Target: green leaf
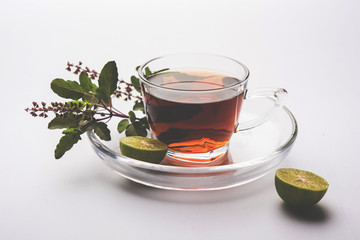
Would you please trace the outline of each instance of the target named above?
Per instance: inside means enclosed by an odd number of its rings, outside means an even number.
[[[95,129],[97,125],[97,121],[95,119],[91,119],[93,120],[83,121],[79,124],[79,128],[84,132],[93,130]]]
[[[140,82],[139,78],[135,77],[136,76],[131,76],[131,82],[135,89],[139,92],[141,92],[140,83]]]
[[[128,116],[129,114],[129,118],[132,123],[134,123],[136,119],[136,116],[134,112],[133,111],[129,111]]]
[[[146,117],[142,117],[144,118],[139,119],[139,122],[143,124],[146,129],[150,129],[149,126],[149,125],[148,121]]]
[[[117,87],[118,77],[118,73],[116,63],[113,61],[111,61],[106,64],[105,65],[101,71],[98,82],[99,82],[99,87],[97,91],[100,96],[106,104],[110,105],[111,102],[110,97],[113,94]]]
[[[79,81],[81,86],[84,90],[88,92],[91,91],[91,84],[92,84],[91,80],[85,72],[81,72],[79,76]]]
[[[138,110],[143,112],[144,113],[145,113],[144,108],[144,104],[141,100],[140,102],[136,102],[133,107],[134,112],[135,111]]]
[[[75,134],[79,133],[80,134],[85,133],[78,128],[69,128],[65,130],[61,133],[66,134]]]
[[[95,85],[88,76],[88,74],[84,72],[80,72],[82,73],[79,76],[79,80],[80,84],[84,90],[88,92],[93,91],[97,91],[95,90],[99,87]]]
[[[86,91],[75,81],[69,81],[71,80],[66,81],[58,78],[59,79],[54,79],[51,83],[51,88],[55,93],[61,97],[66,98],[68,98],[76,100],[82,97]]]
[[[53,129],[70,128],[77,128],[79,125],[80,120],[79,116],[78,116],[74,114],[69,114],[65,117],[56,117],[48,123],[48,129]]]
[[[126,130],[126,129],[129,124],[129,120],[128,119],[124,119],[120,121],[117,127],[118,132],[121,133],[125,130]]]
[[[85,95],[83,96],[83,100],[89,103],[99,103],[99,101],[93,93],[94,91],[95,93],[98,87],[94,84],[93,84],[91,80],[85,72],[81,72],[80,76],[79,77],[79,81],[82,88],[88,93],[92,95],[93,96]]]
[[[92,104],[96,104],[100,103],[99,98],[100,98],[99,96],[95,94],[91,94],[91,96],[87,95],[84,95],[83,100],[87,103]]]
[[[109,141],[111,140],[110,131],[107,126],[104,122],[99,122],[94,130],[95,134],[97,134],[100,138],[101,139],[105,141]]]
[[[131,76],[131,83],[136,87],[140,88],[140,82],[139,78],[138,78],[135,76]]]
[[[135,122],[131,124],[127,127],[127,128],[125,132],[126,136],[141,136],[146,137],[147,135],[147,131],[144,125],[139,122]]]
[[[145,70],[145,77],[148,77],[152,75],[152,73],[150,69],[148,68],[150,67],[146,67]]]
[[[55,152],[55,158],[57,159],[61,158],[64,154],[72,148],[74,144],[76,144],[81,138],[80,136],[82,133],[79,129],[75,128],[71,128],[63,131],[64,136],[62,137],[56,147]]]

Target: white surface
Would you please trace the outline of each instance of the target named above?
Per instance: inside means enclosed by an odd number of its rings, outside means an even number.
[[[357,239],[360,235],[359,180],[360,110],[359,79],[360,1],[166,1],[18,1],[2,0],[0,4],[0,37],[1,119],[0,221],[0,239],[150,239],[321,239]],[[297,118],[300,130],[295,146],[281,167],[294,167],[312,171],[326,178],[330,184],[329,192],[313,211],[305,213],[295,213],[286,208],[277,195],[273,182],[274,172],[251,184],[223,191],[205,192],[177,192],[153,189],[130,182],[108,169],[94,153],[86,138],[60,160],[54,160],[53,151],[62,133],[46,129],[48,120],[34,119],[23,110],[34,101],[60,100],[49,89],[50,80],[59,77],[70,79],[75,77],[64,70],[67,61],[75,62],[81,60],[87,65],[98,70],[109,60],[116,60],[122,76],[127,78],[134,73],[134,67],[155,56],[184,51],[217,53],[238,59],[249,67],[251,74],[249,87],[282,87],[288,90],[290,98],[287,105]]]

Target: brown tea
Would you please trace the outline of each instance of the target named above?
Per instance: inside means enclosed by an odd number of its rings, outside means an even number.
[[[216,73],[204,72],[183,71],[181,72],[169,72],[158,74],[149,78],[148,81],[163,88],[158,88],[154,87],[149,90],[143,89],[144,101],[149,124],[152,131],[156,138],[167,144],[169,148],[173,151],[185,153],[205,153],[221,147],[227,144],[231,137],[236,126],[243,98],[243,92],[238,92],[233,88],[227,87],[239,83],[238,79]]]

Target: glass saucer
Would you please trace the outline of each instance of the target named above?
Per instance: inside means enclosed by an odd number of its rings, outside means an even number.
[[[146,185],[158,188],[177,190],[199,191],[202,190],[214,190],[230,188],[251,182],[265,175],[281,163],[290,151],[296,138],[298,131],[297,123],[295,118],[291,112],[284,106],[278,114],[263,124],[255,128],[234,134],[230,141],[228,154],[224,155],[215,166],[187,167],[173,165],[165,159],[159,164],[148,163],[123,156],[120,152],[119,145],[119,139],[124,136],[118,134],[116,130],[116,126],[109,126],[112,131],[112,140],[108,142],[101,141],[92,131],[87,133],[93,148],[99,157],[113,170],[117,173],[133,181]],[[256,104],[250,107],[246,107],[241,111],[240,118],[244,120],[251,118],[261,113],[263,104],[257,105]]]

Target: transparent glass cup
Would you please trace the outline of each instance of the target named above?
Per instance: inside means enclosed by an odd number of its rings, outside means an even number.
[[[234,133],[256,127],[267,121],[282,108],[284,99],[287,95],[286,89],[276,88],[246,89],[249,76],[249,70],[245,65],[233,59],[223,56],[207,54],[175,54],[152,59],[139,67],[138,72],[140,79],[145,111],[149,124],[152,136],[167,144],[169,148],[167,156],[176,160],[199,163],[215,161],[223,156],[228,151],[230,138]],[[239,117],[241,117],[241,108],[243,101],[260,97],[270,98],[274,99],[274,105],[263,114],[251,120],[239,124]]]

